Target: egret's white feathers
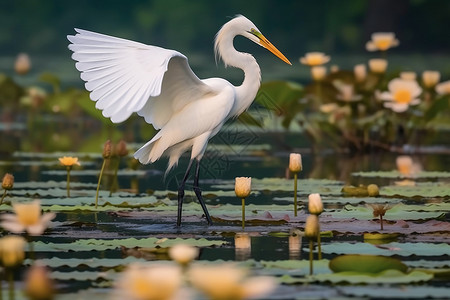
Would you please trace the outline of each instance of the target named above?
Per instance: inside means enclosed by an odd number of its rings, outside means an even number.
[[[110,36],[79,29],[75,29],[78,34],[68,37],[70,42],[69,49],[73,51],[72,58],[77,61],[75,66],[81,73],[81,78],[86,81],[85,88],[91,92],[90,98],[96,102],[96,107],[103,111],[103,115],[116,123],[126,120],[131,114],[135,112],[144,117],[148,123],[154,124],[156,128],[161,128],[167,122],[171,115],[188,103],[199,98],[205,93],[212,92],[197,77],[190,68],[187,62],[187,58],[179,52]],[[153,102],[163,102],[156,105],[159,110],[152,110]],[[172,85],[176,85],[176,91],[171,90]],[[143,110],[144,106],[151,108]],[[190,92],[178,93],[186,90]]]

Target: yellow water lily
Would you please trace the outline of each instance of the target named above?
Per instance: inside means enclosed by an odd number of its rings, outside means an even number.
[[[64,157],[59,158],[60,163],[64,166],[69,167],[73,166],[74,165],[80,165],[80,164],[77,157],[68,157],[64,156]]]
[[[375,51],[379,50],[384,51],[389,49],[390,48],[395,47],[399,45],[399,41],[395,38],[395,34],[391,32],[376,32],[378,33],[373,33],[371,36],[371,40],[366,43],[366,50],[371,51]]]

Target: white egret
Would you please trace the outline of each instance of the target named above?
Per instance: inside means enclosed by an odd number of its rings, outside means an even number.
[[[245,76],[243,83],[238,87],[221,78],[212,78],[201,80],[193,73],[185,56],[179,52],[75,28],[77,34],[66,36],[70,42],[69,49],[73,51],[72,58],[78,62],[74,65],[81,73],[81,79],[85,81],[85,87],[90,93],[90,99],[96,102],[96,108],[102,110],[103,115],[115,123],[122,122],[135,112],[159,130],[155,136],[135,153],[134,157],[144,164],[153,163],[164,155],[169,158],[167,172],[176,164],[183,153],[191,149],[191,158],[183,179],[178,189],[178,207],[177,226],[180,226],[185,184],[195,159],[196,165],[193,189],[202,207],[208,223],[213,224],[203,199],[199,185],[200,161],[204,154],[209,139],[216,135],[227,119],[236,117],[246,110],[253,101],[260,86],[261,78],[260,69],[254,57],[247,53],[238,52],[233,45],[234,36],[241,35],[267,49],[286,63],[291,64],[287,58],[261,34],[260,30],[247,18],[240,15],[227,22],[215,36],[215,54],[222,59],[225,65],[243,69]]]

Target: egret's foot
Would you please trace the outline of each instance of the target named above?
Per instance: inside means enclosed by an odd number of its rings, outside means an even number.
[[[212,225],[213,223],[210,216],[204,201],[202,197],[201,190],[199,187],[194,187],[193,189],[201,205],[208,223],[208,225]]]

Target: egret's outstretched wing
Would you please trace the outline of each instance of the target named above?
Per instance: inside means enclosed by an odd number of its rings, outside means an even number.
[[[67,37],[70,42],[69,49],[73,51],[72,57],[76,62],[76,67],[81,73],[81,79],[86,80],[85,87],[90,92],[90,98],[96,102],[96,108],[102,110],[104,116],[109,118],[116,123],[126,120],[133,112],[137,112],[157,128],[161,128],[174,113],[196,97],[212,92],[210,88],[199,80],[190,68],[184,55],[176,51],[109,36],[75,28],[77,34]]]

